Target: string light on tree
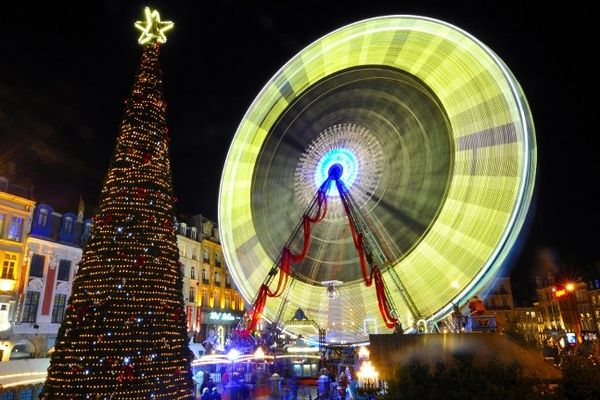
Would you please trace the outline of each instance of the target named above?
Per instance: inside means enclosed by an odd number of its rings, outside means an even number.
[[[188,345],[182,290],[183,283],[174,226],[174,201],[168,146],[168,134],[162,88],[162,74],[159,63],[159,44],[166,41],[165,32],[173,27],[173,23],[160,21],[159,13],[146,8],[145,13],[146,21],[135,23],[142,32],[139,41],[143,46],[143,53],[131,95],[126,101],[124,114],[113,155],[102,189],[98,214],[94,218],[93,229],[81,260],[64,320],[60,327],[41,399],[89,399],[98,400],[121,399],[141,400],[146,399],[193,400],[190,366],[191,356]]]

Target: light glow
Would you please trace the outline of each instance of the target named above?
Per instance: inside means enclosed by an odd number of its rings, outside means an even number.
[[[138,21],[133,25],[142,32],[138,40],[138,44],[144,45],[155,42],[161,43],[165,43],[167,39],[165,33],[166,32],[174,27],[174,23],[170,21],[161,21],[159,12],[156,10],[151,11],[150,7],[146,7],[144,11],[145,15],[145,21]]]
[[[507,261],[524,223],[533,193],[537,160],[533,121],[524,95],[516,79],[494,52],[468,33],[445,22],[414,16],[389,16],[362,21],[339,29],[311,44],[284,66],[267,84],[250,107],[239,126],[225,162],[219,197],[219,215],[224,253],[235,281],[246,299],[252,299],[274,262],[255,229],[262,224],[252,212],[254,171],[263,148],[276,121],[302,93],[334,76],[350,69],[381,65],[406,72],[425,84],[438,99],[451,125],[452,161],[451,175],[440,210],[427,224],[427,230],[402,256],[392,262],[392,267],[403,281],[426,322],[441,319],[451,312],[453,305],[471,297],[486,285]],[[331,315],[339,315],[334,308],[349,301],[356,305],[354,318],[358,321],[373,318],[373,327],[352,330],[352,342],[365,340],[367,331],[386,330],[380,317],[371,312],[378,307],[372,292],[366,288],[340,289],[338,300],[325,302],[326,290],[306,282],[296,281],[289,305],[290,309],[302,308],[321,326],[335,327],[328,334],[328,341],[342,330],[342,320],[331,320]],[[399,152],[383,143],[381,181],[390,182],[389,188],[403,185],[396,170],[416,168],[429,161],[414,144],[408,141],[397,149],[416,148],[405,164],[394,165]],[[398,204],[376,204],[362,210],[385,228],[386,220],[376,220],[380,206],[396,207],[403,213],[411,213],[407,203],[419,202],[419,185],[428,185],[440,177],[428,175],[425,180],[406,186],[406,197]],[[413,325],[406,308],[397,294],[394,299],[405,328]],[[276,300],[266,303],[265,318],[274,319],[281,303]],[[310,188],[307,197],[312,196],[318,179],[327,178],[327,169],[318,177],[312,176],[313,168],[308,168]],[[359,179],[353,183],[356,188],[362,187],[366,178],[362,162],[370,160],[357,152],[360,164]],[[309,151],[305,165],[312,166],[323,158],[311,159]],[[289,204],[272,200],[281,209],[289,210]],[[282,179],[291,179],[289,171],[279,170]],[[367,131],[375,135],[375,125],[364,125]],[[343,182],[348,182],[347,170],[344,165]],[[339,121],[340,126],[356,121]],[[390,274],[384,273],[387,283]]]
[[[343,172],[341,179],[344,183],[346,188],[350,189],[356,180],[359,167],[357,158],[354,153],[347,149],[343,148],[334,148],[325,153],[318,163],[314,175],[315,192],[329,176],[329,168],[335,164],[339,164],[343,167]],[[339,193],[335,184],[331,184],[328,194],[331,197],[339,197]]]

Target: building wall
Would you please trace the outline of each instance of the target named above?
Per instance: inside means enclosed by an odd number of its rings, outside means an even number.
[[[488,287],[483,297],[486,310],[493,312],[496,316],[497,332],[506,332],[510,324],[510,321],[514,319],[513,315],[514,303],[511,284],[509,277],[496,277]]]
[[[237,325],[245,310],[245,305],[243,299],[231,280],[220,245],[216,225],[211,221],[199,216],[191,218],[191,227],[184,223],[178,224],[178,233],[177,237],[184,280],[184,298],[188,323],[188,330],[195,342],[202,342],[206,340],[215,340],[219,344],[224,344],[227,336]]]
[[[22,291],[19,282],[25,270],[26,256],[26,239],[29,232],[35,203],[34,201],[5,192],[0,192],[0,340],[0,360],[7,359],[11,349],[10,330],[15,318],[19,296]]]
[[[577,282],[568,290],[566,285],[554,284],[537,288],[537,295],[538,301],[535,305],[538,318],[538,330],[543,341],[559,341],[568,331],[576,334],[578,342],[586,340],[597,340],[600,327],[599,321],[600,315],[598,291],[600,291],[600,287],[596,288],[592,283]]]

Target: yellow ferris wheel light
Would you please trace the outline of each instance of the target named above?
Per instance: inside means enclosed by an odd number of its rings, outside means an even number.
[[[174,23],[170,21],[161,21],[159,12],[156,10],[151,11],[149,7],[146,7],[144,11],[145,13],[145,21],[138,21],[133,25],[142,32],[137,42],[142,45],[155,42],[161,43],[165,43],[167,39],[166,38],[165,32],[173,28]]]

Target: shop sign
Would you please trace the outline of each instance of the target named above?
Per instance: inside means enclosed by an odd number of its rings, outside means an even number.
[[[236,319],[239,319],[239,317],[236,317],[230,313],[226,312],[210,312],[209,315],[209,320],[216,321],[232,321]]]

